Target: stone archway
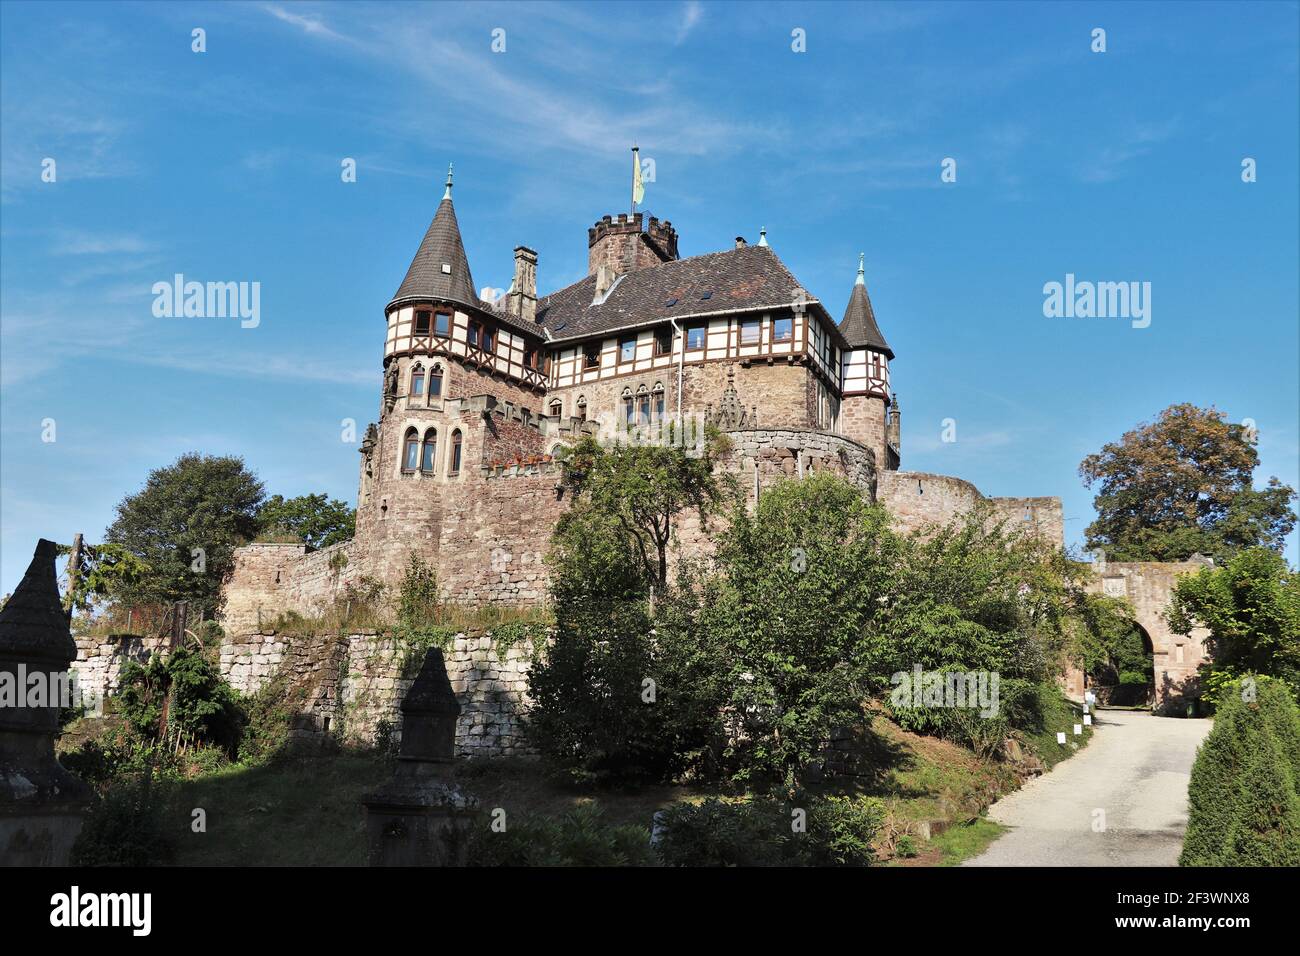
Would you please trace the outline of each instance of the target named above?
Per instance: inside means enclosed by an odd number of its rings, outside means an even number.
[[[1154,709],[1167,712],[1183,707],[1197,695],[1197,675],[1199,664],[1208,657],[1204,641],[1209,632],[1197,627],[1189,636],[1172,633],[1164,617],[1177,576],[1192,573],[1209,564],[1205,559],[1195,558],[1185,562],[1117,562],[1099,561],[1096,566],[1098,578],[1089,589],[1112,597],[1126,598],[1134,609],[1135,617],[1151,646],[1154,666]]]

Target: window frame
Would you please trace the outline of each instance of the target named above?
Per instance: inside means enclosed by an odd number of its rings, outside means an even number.
[[[618,343],[618,365],[634,364],[636,360],[639,343],[639,336],[635,333],[630,336],[624,336],[619,338]],[[631,346],[630,351],[630,357],[627,354],[629,344]]]
[[[673,329],[669,326],[661,326],[654,329],[653,334],[653,346],[652,353],[654,357],[658,357],[672,354],[675,337]]]
[[[459,476],[463,463],[462,459],[463,453],[463,436],[460,429],[455,429],[451,436],[450,443],[448,477]]]
[[[772,321],[772,343],[786,343],[793,342],[794,336],[794,321],[792,316],[775,317]],[[786,329],[784,334],[779,333],[778,330],[783,324]]]
[[[435,311],[432,329],[432,334],[437,337],[448,338],[451,336],[452,324],[452,314],[448,312]],[[444,324],[445,320],[445,329],[439,327]]]
[[[739,329],[738,346],[746,346],[761,345],[762,320],[758,318],[740,318],[739,323]],[[753,339],[747,338],[747,332],[751,328],[753,332]]]
[[[412,329],[415,336],[427,337],[431,334],[432,324],[432,314],[431,310],[421,309],[415,311],[413,319]],[[423,328],[421,328],[421,321],[423,318]]]
[[[685,351],[699,351],[707,349],[708,335],[708,323],[697,323],[699,324],[688,325],[686,329],[686,340],[684,344]],[[691,345],[692,334],[698,332],[700,335],[700,343],[697,347]]]
[[[417,471],[420,453],[420,436],[418,430],[413,426],[409,426],[404,433],[401,456],[401,470],[403,474],[413,474]],[[414,454],[414,466],[409,466],[412,460],[412,450]]]
[[[603,342],[595,345],[585,345],[583,348],[583,370],[598,369],[601,367],[603,352]]]
[[[430,427],[425,432],[420,444],[420,465],[419,470],[421,474],[431,476],[437,475],[437,427]]]

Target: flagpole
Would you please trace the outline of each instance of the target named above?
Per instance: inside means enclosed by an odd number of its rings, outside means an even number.
[[[635,170],[639,167],[639,146],[634,145],[632,148],[634,155],[634,173],[632,185],[631,204],[631,212],[634,217],[636,210],[636,200],[635,196],[636,180],[636,174]]]

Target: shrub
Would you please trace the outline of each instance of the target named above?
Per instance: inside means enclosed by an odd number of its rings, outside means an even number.
[[[245,718],[235,693],[209,658],[202,653],[181,647],[174,650],[166,657],[155,653],[145,665],[132,661],[123,666],[117,698],[118,709],[134,733],[144,740],[157,742],[164,705],[170,695],[167,717],[168,739],[218,745],[232,755],[237,752]]]
[[[885,818],[884,804],[878,799],[852,796],[805,796],[792,802],[760,797],[744,802],[727,802],[712,798],[697,804],[681,803],[664,811],[656,850],[665,864],[672,866],[868,866],[877,858],[871,845]]]
[[[491,818],[485,814],[479,816],[470,837],[468,859],[470,866],[581,866],[602,867],[652,865],[655,857],[649,846],[649,832],[643,827],[607,824],[598,806],[586,803],[556,818],[527,817],[508,822],[505,831],[497,832],[491,828]]]
[[[1189,822],[1179,863],[1184,866],[1300,866],[1300,797],[1297,793],[1296,755],[1300,753],[1300,712],[1281,681],[1250,677],[1228,684],[1219,700],[1214,726],[1197,755],[1189,786]]]
[[[111,788],[88,812],[81,831],[73,847],[70,861],[73,866],[143,866],[167,863],[174,847],[165,834],[161,809],[156,801],[145,799],[142,788],[132,780]]]

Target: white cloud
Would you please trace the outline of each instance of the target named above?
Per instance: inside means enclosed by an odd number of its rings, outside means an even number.
[[[683,7],[681,20],[679,24],[676,39],[678,45],[684,42],[702,19],[704,12],[702,5],[696,0],[687,0]]]

